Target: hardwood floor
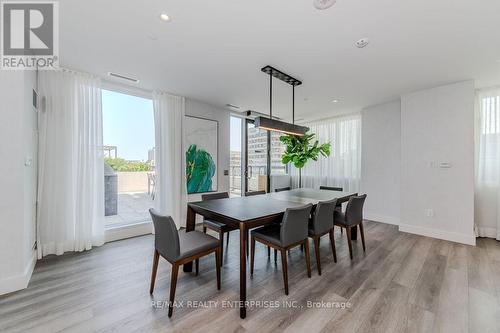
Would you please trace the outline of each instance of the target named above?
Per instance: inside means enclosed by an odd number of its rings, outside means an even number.
[[[167,308],[153,308],[152,301],[160,303],[168,299],[170,275],[170,264],[160,259],[154,297],[148,295],[153,255],[153,236],[146,236],[110,243],[89,252],[48,258],[38,262],[29,287],[25,290],[0,297],[0,332],[108,332],[112,331],[127,332],[275,332],[279,331],[298,332],[500,332],[500,242],[490,239],[478,239],[478,246],[474,247],[402,233],[394,226],[367,221],[365,227],[367,250],[363,253],[360,240],[353,242],[354,260],[350,260],[345,236],[337,229],[335,234],[338,262],[334,264],[328,236],[321,240],[322,275],[318,276],[315,264],[314,251],[311,250],[312,278],[308,279],[304,264],[304,255],[299,248],[292,250],[288,257],[290,296],[284,294],[280,261],[276,266],[273,258],[268,259],[266,247],[261,244],[256,245],[254,278],[248,278],[248,301],[268,302],[268,307],[249,305],[246,319],[240,319],[236,303],[239,299],[239,261],[238,232],[232,232],[229,245],[225,252],[222,274],[222,290],[218,292],[214,281],[216,277],[213,255],[200,259],[200,275],[179,271],[176,298],[184,306],[175,308],[172,319],[167,317]],[[188,301],[199,301],[198,307],[189,306]],[[281,306],[272,308],[269,302],[278,302]]]

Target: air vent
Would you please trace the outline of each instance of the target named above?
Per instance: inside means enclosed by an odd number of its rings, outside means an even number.
[[[114,77],[120,79],[125,80],[129,82],[135,83],[139,83],[139,79],[133,78],[123,75],[111,72],[108,72],[108,76]]]
[[[240,107],[232,104],[227,103],[229,104],[226,104],[226,108],[227,107],[234,109],[240,109]]]

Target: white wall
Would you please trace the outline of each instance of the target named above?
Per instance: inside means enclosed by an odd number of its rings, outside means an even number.
[[[400,230],[423,235],[470,244],[476,244],[473,230],[474,208],[474,85],[472,80],[403,95],[401,101],[401,219]],[[450,163],[450,168],[439,167],[441,163]]]
[[[399,225],[400,219],[400,182],[401,148],[401,104],[398,100],[393,102],[366,108],[361,111],[362,119],[361,180],[360,193],[367,193],[364,211],[364,218],[371,220]]]
[[[1,186],[0,197],[0,295],[27,287],[34,265],[34,252],[32,248],[34,240],[36,173],[35,163],[30,166],[25,166],[25,158],[32,158],[35,162],[36,141],[36,115],[32,107],[32,90],[35,84],[35,73],[31,71],[2,71],[0,78],[0,114],[2,118],[0,122],[0,182]]]
[[[230,182],[229,176],[224,176],[224,170],[229,170],[230,160],[230,112],[222,108],[218,108],[205,103],[200,102],[187,98],[185,110],[186,115],[199,117],[218,121],[219,125],[218,130],[218,155],[217,159],[218,181],[218,185],[217,192],[228,192],[230,187],[229,180]],[[201,200],[201,194],[193,194],[188,196],[188,201],[197,201]]]

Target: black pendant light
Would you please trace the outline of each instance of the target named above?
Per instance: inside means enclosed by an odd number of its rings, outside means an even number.
[[[301,85],[302,82],[268,65],[262,68],[261,71],[269,75],[270,81],[270,118],[260,116],[255,119],[255,127],[292,135],[303,136],[309,130],[307,127],[296,125],[294,123],[295,109],[294,111],[295,95],[294,90],[296,86]],[[277,78],[291,85],[292,85],[292,123],[283,122],[272,118],[272,90],[273,92],[272,81],[273,77]]]

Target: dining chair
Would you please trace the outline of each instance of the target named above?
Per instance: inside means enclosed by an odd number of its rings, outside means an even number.
[[[280,251],[281,255],[285,294],[288,295],[288,283],[287,250],[300,245],[304,245],[307,270],[308,277],[311,277],[310,257],[309,253],[308,232],[308,222],[312,207],[312,204],[299,207],[286,209],[283,217],[281,226],[275,225],[265,226],[251,231],[251,275],[253,275],[254,268],[255,246],[256,241]]]
[[[324,201],[318,202],[316,209],[312,212],[312,217],[309,222],[309,235],[313,240],[317,265],[318,274],[321,275],[320,246],[320,238],[324,235],[329,234],[331,246],[334,262],[337,262],[334,234],[334,225],[332,217],[334,216],[334,212],[337,201],[337,198],[329,201]]]
[[[266,194],[266,191],[264,190],[260,190],[262,191],[251,191],[245,192],[245,197],[251,196],[260,195]]]
[[[205,219],[204,217],[203,224],[203,232],[205,233],[207,232],[207,228],[212,230],[218,233],[221,247],[221,251],[222,255],[221,260],[221,265],[223,261],[224,247],[224,233],[226,233],[226,245],[230,244],[229,243],[229,235],[230,231],[237,230],[239,227],[230,226],[226,224],[216,221],[212,219]],[[218,193],[202,194],[202,201],[230,198],[228,192],[222,192]]]
[[[266,194],[266,191],[264,190],[260,190],[262,191],[251,191],[245,192],[245,197],[260,195]],[[247,255],[248,253],[248,248],[249,244],[248,239],[248,234],[247,236],[247,242],[246,240],[247,248]],[[268,257],[270,257],[270,248],[268,245]],[[275,251],[275,253],[275,261],[276,263],[276,259],[277,255]]]
[[[362,241],[363,251],[365,251],[365,242],[363,222],[363,208],[365,200],[367,196],[366,194],[359,196],[351,196],[348,202],[345,213],[335,210],[334,215],[334,225],[336,225],[346,229],[346,234],[348,242],[349,251],[351,260],[353,259],[352,248],[351,232],[351,228],[359,226]]]
[[[341,187],[336,187],[324,186],[320,186],[320,190],[324,190],[337,191],[343,191],[343,188]]]
[[[290,191],[291,189],[291,187],[284,187],[282,188],[277,188],[276,187],[275,192]]]
[[[320,190],[338,191],[343,191],[343,188],[341,187],[336,187],[324,186],[320,186]],[[340,203],[338,203],[335,208],[337,210],[340,212],[342,211],[342,204]],[[341,234],[343,234],[343,230],[341,227]]]
[[[153,221],[155,233],[155,245],[150,288],[150,294],[153,294],[160,255],[172,264],[168,317],[172,316],[179,266],[194,260],[196,264],[196,276],[199,272],[199,258],[215,252],[216,262],[217,290],[221,289],[220,263],[222,254],[219,240],[211,236],[198,231],[187,232],[183,231],[179,232],[171,216],[160,215],[156,210],[150,209],[149,211]]]

